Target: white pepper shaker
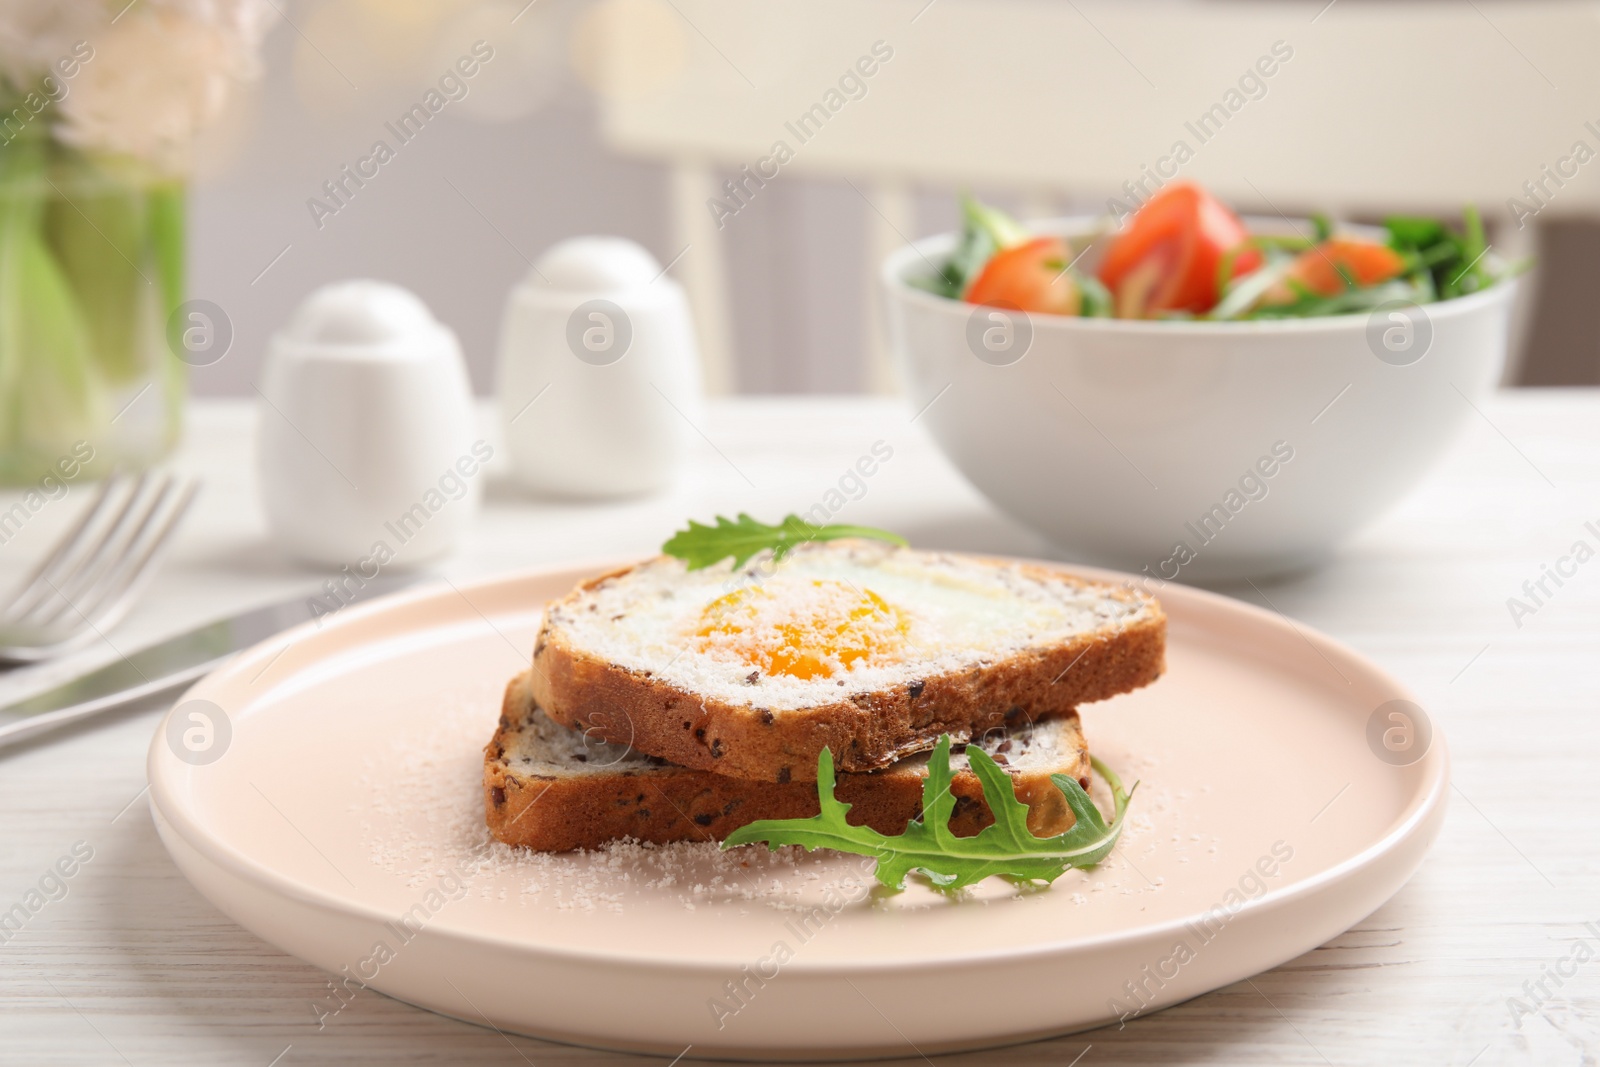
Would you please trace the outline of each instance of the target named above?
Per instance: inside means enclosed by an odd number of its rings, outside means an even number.
[[[489,444],[476,438],[470,386],[457,337],[411,291],[382,281],[355,280],[325,286],[311,294],[269,346],[261,383],[258,464],[265,509],[275,537],[290,556],[319,565],[342,566],[364,580],[385,568],[415,566],[453,548],[477,511],[483,463],[493,454]]]
[[[660,490],[671,481],[701,415],[700,362],[684,291],[646,250],[629,239],[579,236],[548,249],[507,301],[500,342],[498,399],[505,441],[516,479],[527,488],[546,494],[593,499],[633,496]]]

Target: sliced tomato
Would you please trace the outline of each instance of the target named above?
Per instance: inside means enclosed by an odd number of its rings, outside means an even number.
[[[1255,270],[1263,262],[1259,250],[1239,247],[1249,238],[1244,225],[1231,210],[1199,186],[1190,182],[1173,182],[1158,190],[1133,216],[1126,229],[1108,247],[1098,276],[1114,296],[1117,317],[1147,318],[1168,310],[1202,313],[1211,309],[1219,298],[1218,272],[1224,256],[1237,249],[1230,276],[1237,277]]]
[[[1262,302],[1269,305],[1291,303],[1300,295],[1287,281],[1292,279],[1305,289],[1320,296],[1336,296],[1351,286],[1364,288],[1379,284],[1400,275],[1405,269],[1405,259],[1392,248],[1376,242],[1346,238],[1331,238],[1300,254],[1285,275],[1285,279],[1267,292]]]
[[[1078,315],[1081,305],[1081,292],[1066,268],[1070,258],[1069,248],[1062,239],[1055,237],[1039,237],[997,252],[986,264],[965,295],[968,302],[1031,312]]]

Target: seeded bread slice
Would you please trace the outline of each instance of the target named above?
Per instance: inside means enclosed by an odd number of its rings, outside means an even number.
[[[627,837],[657,843],[691,840],[721,840],[737,828],[760,819],[810,817],[819,811],[815,782],[765,783],[685,769],[552,722],[534,703],[527,673],[508,684],[499,726],[485,752],[484,789],[488,828],[499,841],[543,851],[595,848],[609,840]],[[1054,773],[1069,775],[1088,788],[1089,758],[1076,714],[986,736],[981,747],[1009,771],[1018,797],[1030,806],[1029,827],[1039,836],[1063,833],[1074,821],[1061,792],[1049,778]],[[920,813],[927,758],[925,754],[908,758],[880,771],[839,775],[834,796],[852,805],[847,821],[897,835]],[[993,821],[977,778],[968,767],[964,752],[952,752],[953,833],[969,837]]]
[[[1085,580],[1053,568],[1014,561],[915,551],[875,542],[841,541],[802,545],[776,566],[763,556],[738,573],[723,564],[691,573],[679,559],[661,557],[584,583],[549,607],[533,648],[534,698],[554,721],[693,769],[768,782],[814,781],[819,752],[827,746],[840,772],[871,771],[933,746],[943,732],[962,742],[996,729],[1055,715],[1153,682],[1164,670],[1165,617],[1156,601],[1125,588]],[[777,672],[759,647],[777,640],[793,605],[839,622],[828,635],[853,644],[857,659],[813,655],[811,666],[824,672],[804,679]]]

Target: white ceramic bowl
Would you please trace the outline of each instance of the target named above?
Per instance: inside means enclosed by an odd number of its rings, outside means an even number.
[[[1002,313],[931,295],[905,281],[943,261],[955,238],[944,234],[898,251],[884,263],[891,335],[914,409],[952,462],[996,505],[1054,541],[1071,557],[1166,579],[1222,581],[1301,569],[1324,560],[1342,540],[1397,501],[1425,475],[1502,374],[1514,283],[1418,309],[1312,319],[1230,323],[1121,321]],[[1087,232],[1094,219],[1065,219],[1041,228],[1067,233]]]

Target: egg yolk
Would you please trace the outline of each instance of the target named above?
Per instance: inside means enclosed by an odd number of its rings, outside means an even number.
[[[784,583],[781,587],[755,586],[734,591],[710,603],[702,612],[696,634],[701,652],[728,652],[768,673],[806,680],[831,677],[837,672],[894,658],[906,646],[909,621],[903,612],[874,593],[841,581],[813,580],[808,583]]]

